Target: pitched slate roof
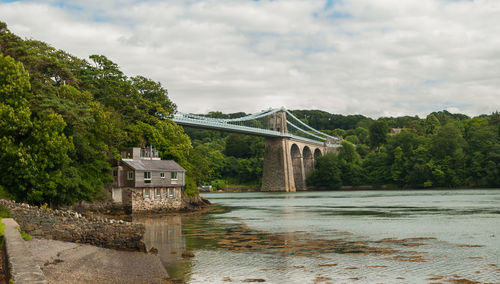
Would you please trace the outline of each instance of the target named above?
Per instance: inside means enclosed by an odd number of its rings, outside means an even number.
[[[122,159],[123,162],[130,167],[136,170],[145,171],[185,171],[185,169],[183,168],[173,160],[155,160],[139,159],[141,160],[135,159]]]

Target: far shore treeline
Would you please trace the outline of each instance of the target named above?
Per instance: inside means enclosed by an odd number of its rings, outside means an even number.
[[[434,112],[423,118],[407,116],[373,119],[360,115],[351,115],[345,116],[317,110],[292,110],[293,114],[307,124],[328,134],[344,137],[338,155],[330,154],[318,159],[314,169],[307,177],[307,184],[313,188],[333,189],[343,186],[371,185],[375,186],[388,185],[392,188],[465,187],[500,187],[500,113],[496,113],[470,118],[462,114],[452,114],[446,111]],[[194,129],[186,129],[186,133],[191,137],[194,152],[197,156],[195,160],[197,180],[207,184],[211,183],[215,188],[223,186],[227,183],[259,186],[261,177],[264,154],[264,138]],[[224,114],[212,111],[208,116],[222,118],[233,118],[245,115],[244,113]],[[402,130],[396,134],[390,134],[391,129]]]
[[[81,59],[36,40],[24,40],[9,31],[5,23],[0,22],[0,195],[29,203],[58,205],[103,198],[111,180],[110,169],[111,162],[119,157],[119,150],[127,147],[153,145],[160,151],[162,158],[175,160],[187,170],[186,196],[198,195],[196,186],[210,184],[217,188],[227,185],[248,185],[258,187],[261,179],[264,150],[264,138],[204,130],[182,128],[168,119],[176,111],[176,106],[168,97],[167,90],[159,83],[142,76],[130,77],[124,75],[117,65],[103,55],[91,55],[88,60]],[[462,114],[452,114],[446,111],[435,112],[422,119],[418,117],[381,118],[376,120],[360,115],[339,115],[317,110],[293,110],[293,114],[314,128],[345,138],[338,155],[327,155],[317,160],[315,168],[308,178],[308,185],[333,189],[343,185],[392,185],[400,187],[446,187],[469,186],[475,187],[500,186],[500,113],[496,113],[470,118]],[[227,114],[212,112],[208,116],[229,118],[243,116],[244,113]],[[391,128],[402,128],[400,134],[389,134]]]

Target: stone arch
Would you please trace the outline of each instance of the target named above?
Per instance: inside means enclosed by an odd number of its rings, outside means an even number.
[[[292,144],[290,153],[292,162],[293,174],[294,181],[296,190],[304,190],[305,188],[305,184],[303,170],[303,162],[301,153],[300,149],[297,144]]]
[[[314,156],[313,167],[315,166],[316,162],[319,157],[323,156],[323,151],[322,153],[321,149],[317,148],[314,151]]]
[[[313,155],[311,149],[307,146],[306,145],[303,149],[303,157],[304,171],[306,176],[312,170],[314,166],[314,162]]]
[[[321,150],[322,149],[316,148],[314,151],[314,158],[315,160],[320,157],[324,155],[323,154]]]

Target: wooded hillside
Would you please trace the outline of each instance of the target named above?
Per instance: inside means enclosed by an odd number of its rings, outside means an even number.
[[[176,107],[170,100],[166,89],[161,84],[141,76],[127,77],[117,65],[102,55],[91,55],[88,60],[81,59],[36,40],[23,40],[9,31],[5,23],[0,23],[0,188],[4,194],[18,201],[33,203],[67,204],[82,200],[92,200],[101,196],[103,188],[110,183],[110,163],[119,157],[119,150],[127,147],[153,145],[160,151],[162,158],[175,160],[188,170],[186,195],[197,195],[192,166],[187,160],[192,149],[190,140],[181,127],[169,120],[162,119],[172,115]]]

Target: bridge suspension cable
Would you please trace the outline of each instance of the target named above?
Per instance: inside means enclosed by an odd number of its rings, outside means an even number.
[[[239,122],[254,120],[270,115],[276,112],[280,111],[280,109],[271,109],[270,107],[270,109],[262,111],[259,113],[252,114],[245,116],[237,118],[226,119],[220,118],[216,118],[185,113],[181,112],[177,112],[174,116],[175,117],[185,117],[193,119],[197,119],[202,120],[218,122],[222,123]]]
[[[301,120],[294,116],[290,111],[286,110],[286,113],[296,120],[301,124],[307,128],[319,134],[324,136],[338,141],[339,140],[341,140],[337,137],[331,136],[325,133],[315,129],[311,127],[305,123]],[[311,135],[310,132],[309,135]]]
[[[301,140],[321,144],[325,143],[332,145],[328,142],[328,138],[339,141],[340,139],[317,130],[311,127],[296,117],[289,111],[282,107],[283,108],[270,108],[254,114],[251,114],[236,118],[216,118],[205,116],[180,112],[176,112],[173,116],[173,121],[181,125],[218,130],[241,133],[245,134],[269,137],[290,137]],[[279,131],[268,129],[266,126],[268,122],[267,120],[261,121],[260,119],[280,111],[284,111],[293,119],[298,121],[300,125],[308,129],[306,130],[286,119],[287,124],[297,133],[296,131],[303,133],[299,136],[291,132],[287,133],[283,133]],[[303,136],[304,134],[310,138],[308,138]]]
[[[306,134],[319,139],[324,141],[325,139],[326,141],[326,138],[313,134],[297,126],[291,122],[287,120],[287,124],[300,131]]]

